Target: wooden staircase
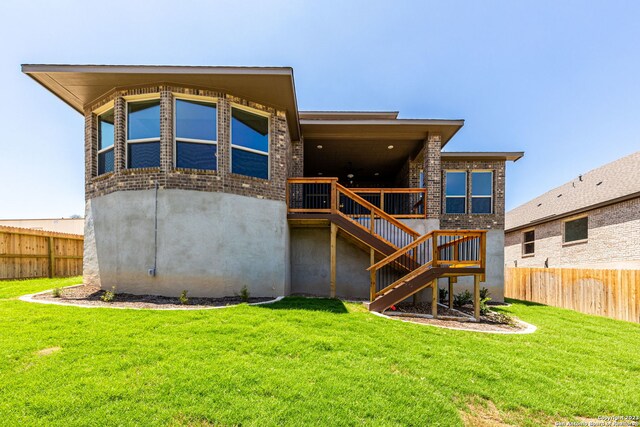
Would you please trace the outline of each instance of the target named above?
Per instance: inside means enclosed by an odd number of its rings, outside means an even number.
[[[369,310],[380,312],[428,287],[433,288],[432,310],[437,317],[438,278],[449,277],[449,290],[452,295],[452,284],[458,276],[475,276],[474,289],[476,313],[479,307],[479,282],[484,280],[486,256],[486,230],[435,230],[423,236],[394,217],[337,182],[337,178],[296,178],[288,180],[287,201],[289,219],[300,221],[328,221],[332,226],[332,291],[335,286],[335,233],[338,228],[370,250],[371,262],[369,269],[371,281]]]

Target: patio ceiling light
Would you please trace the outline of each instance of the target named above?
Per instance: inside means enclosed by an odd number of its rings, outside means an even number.
[[[317,149],[321,149],[324,147],[321,145],[317,145]]]
[[[387,148],[390,150],[394,148],[394,146],[393,145],[389,145]]]
[[[379,176],[379,172],[375,172],[374,175],[375,176]]]
[[[321,176],[323,175],[323,172],[318,172],[318,175]]]
[[[353,174],[349,174],[348,173],[347,178],[351,179],[355,176]]]

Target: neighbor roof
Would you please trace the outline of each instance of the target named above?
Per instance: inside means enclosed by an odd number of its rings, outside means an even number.
[[[600,167],[577,177],[571,181],[540,196],[506,213],[506,231],[523,228],[555,219],[572,215],[599,207],[636,197],[640,197],[640,151]]]
[[[297,104],[292,67],[230,67],[208,66],[152,66],[130,65],[66,65],[24,64],[21,70],[82,114],[85,107],[115,88],[154,84],[175,84],[221,90],[240,97],[245,97],[275,108],[286,111],[292,140],[298,140],[300,135]]]

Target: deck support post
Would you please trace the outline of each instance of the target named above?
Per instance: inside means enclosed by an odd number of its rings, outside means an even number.
[[[437,312],[438,308],[438,279],[434,279],[432,282],[432,314],[433,318],[437,318],[438,316]]]
[[[376,287],[376,272],[373,268],[370,272],[370,301],[373,301],[375,299]],[[370,264],[371,266],[375,264],[375,251],[372,247],[370,250]]]
[[[448,288],[449,308],[452,309],[453,307],[453,303],[454,297],[453,293],[454,283],[456,283],[457,279],[456,277],[449,277],[448,280]]]
[[[478,321],[480,318],[480,285],[481,275],[474,275],[474,316]]]
[[[337,226],[335,223],[331,223],[331,230],[330,253],[330,297],[335,299],[336,293],[336,261],[337,231]]]

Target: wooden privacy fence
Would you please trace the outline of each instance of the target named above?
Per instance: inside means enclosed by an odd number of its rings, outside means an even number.
[[[82,274],[83,258],[83,236],[78,235],[0,226],[0,279],[16,279],[46,277],[68,277]]]
[[[571,309],[584,313],[605,316],[617,319],[640,323],[640,270],[606,270],[555,268],[506,268],[505,275],[505,297],[535,302],[553,306]]]

